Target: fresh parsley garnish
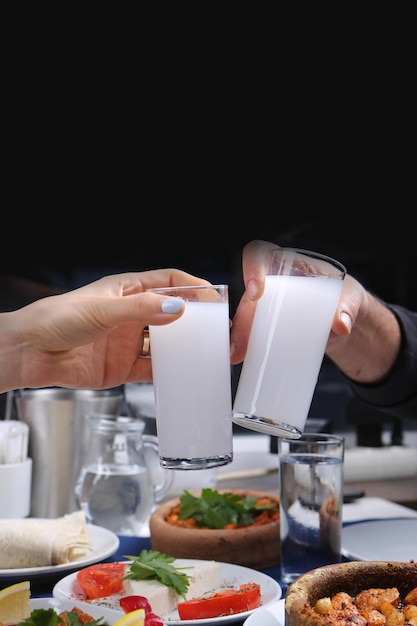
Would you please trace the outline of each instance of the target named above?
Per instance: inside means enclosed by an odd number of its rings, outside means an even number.
[[[273,504],[256,505],[257,498],[252,496],[244,496],[228,492],[223,493],[207,488],[203,488],[200,496],[196,497],[186,490],[179,498],[180,506],[179,519],[184,520],[190,517],[195,518],[200,528],[219,529],[223,529],[228,524],[235,524],[239,526],[249,525],[253,524],[255,516],[263,510],[273,508]]]
[[[19,622],[17,626],[57,626],[64,623],[63,619],[57,614],[53,608],[47,609],[36,609],[32,611],[31,616],[20,622]],[[68,620],[69,626],[83,626],[87,625],[92,626],[107,626],[107,623],[102,620],[105,618],[93,619],[87,622],[81,622],[77,613],[67,611],[66,613]]]
[[[152,550],[142,550],[139,556],[123,556],[131,562],[128,572],[124,579],[141,580],[156,580],[174,590],[176,593],[185,598],[189,585],[190,576],[181,572],[179,568],[175,568],[172,564],[176,558],[160,552]]]

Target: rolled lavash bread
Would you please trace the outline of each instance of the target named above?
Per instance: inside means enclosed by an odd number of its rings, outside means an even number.
[[[0,519],[0,569],[15,569],[65,564],[93,556],[96,552],[90,542],[84,512],[77,511],[55,519],[24,519],[18,520]]]

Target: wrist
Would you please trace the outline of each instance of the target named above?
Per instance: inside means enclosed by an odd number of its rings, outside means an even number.
[[[21,373],[22,369],[20,361],[21,360],[22,348],[16,330],[15,320],[18,312],[5,312],[0,314],[0,393],[2,393],[13,390],[21,387]]]

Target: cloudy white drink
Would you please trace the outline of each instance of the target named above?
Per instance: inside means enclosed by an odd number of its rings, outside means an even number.
[[[298,437],[303,431],[316,385],[337,304],[343,283],[340,277],[309,275],[266,275],[264,293],[258,302],[250,335],[246,357],[243,364],[233,408],[233,418],[235,422],[249,428],[272,434]]]
[[[161,466],[182,469],[194,469],[212,467],[232,462],[231,380],[230,359],[229,314],[227,286],[197,287],[198,297],[194,299],[196,288],[176,288],[171,291],[185,300],[185,309],[182,317],[172,323],[161,326],[149,326],[158,439]],[[161,293],[169,293],[166,289],[152,290]]]

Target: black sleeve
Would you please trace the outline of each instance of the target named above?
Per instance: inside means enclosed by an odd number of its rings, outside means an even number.
[[[401,348],[397,359],[389,375],[380,384],[361,384],[347,379],[354,395],[367,404],[377,409],[402,418],[417,419],[417,313],[396,305],[387,305],[397,318],[401,327],[402,341]]]

